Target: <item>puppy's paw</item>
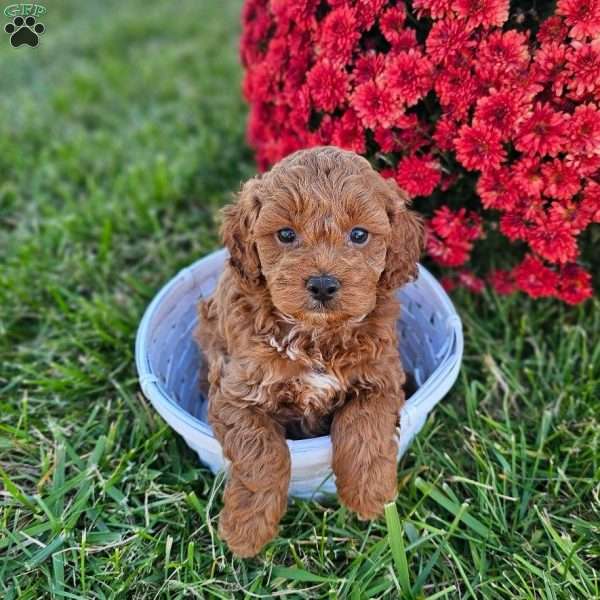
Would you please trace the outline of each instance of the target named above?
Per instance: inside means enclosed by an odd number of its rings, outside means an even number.
[[[396,496],[396,487],[387,490],[368,488],[364,489],[354,485],[351,485],[338,488],[338,493],[341,503],[356,514],[360,520],[375,520],[383,514],[385,504],[394,500]]]
[[[227,544],[232,553],[241,558],[248,558],[257,555],[266,544],[277,535],[278,526],[268,522],[263,514],[250,514],[246,511],[238,513],[225,507],[219,517],[219,535]]]
[[[361,520],[374,520],[383,514],[385,504],[393,501],[397,494],[397,474],[395,460],[382,458],[363,465],[356,465],[353,470],[337,474],[336,483],[340,500],[347,508],[356,513]]]
[[[271,540],[277,535],[279,522],[287,507],[287,486],[281,490],[269,488],[258,491],[251,490],[238,478],[232,477],[227,484],[224,496],[224,506],[219,519],[219,533],[221,537],[228,545],[231,551],[238,556],[244,558],[254,556]]]

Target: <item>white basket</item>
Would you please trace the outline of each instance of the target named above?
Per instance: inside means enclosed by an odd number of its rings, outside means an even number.
[[[214,289],[228,255],[226,250],[219,250],[185,268],[164,286],[149,305],[139,326],[136,341],[136,363],[142,391],[163,418],[180,434],[199,457],[214,473],[226,468],[226,461],[206,419],[206,402],[199,390],[199,354],[192,334],[196,324],[196,306],[200,298],[209,296]],[[462,323],[445,291],[426,269],[419,265],[419,278],[397,291],[402,305],[399,327],[400,351],[404,369],[413,374],[418,388],[401,409],[398,455],[399,459],[423,425],[428,414],[450,389],[458,375],[463,351]],[[331,442],[328,436],[288,441],[292,462],[290,495],[307,498],[335,492],[335,481],[331,471]]]

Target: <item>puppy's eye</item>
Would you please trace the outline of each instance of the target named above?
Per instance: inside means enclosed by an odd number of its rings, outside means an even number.
[[[277,232],[277,237],[279,241],[285,244],[289,244],[293,243],[296,239],[296,234],[294,230],[290,228],[283,228]]]
[[[367,239],[368,241],[369,233],[365,229],[361,228],[353,228],[350,233],[350,240],[352,243],[360,245],[366,243]]]

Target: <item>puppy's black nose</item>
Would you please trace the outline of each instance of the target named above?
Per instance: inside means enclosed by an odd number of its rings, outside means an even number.
[[[314,299],[324,302],[331,300],[339,289],[341,284],[340,284],[339,280],[332,276],[328,275],[322,275],[318,276],[313,276],[309,277],[306,283],[306,287]]]

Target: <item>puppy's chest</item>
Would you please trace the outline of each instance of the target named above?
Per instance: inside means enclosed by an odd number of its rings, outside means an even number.
[[[344,390],[342,383],[333,373],[320,370],[308,369],[295,377],[280,382],[280,394],[278,394],[278,407],[283,410],[290,409],[304,416],[314,413],[318,415],[328,414],[335,409],[341,399],[341,394]]]
[[[333,362],[328,360],[319,349],[303,348],[292,341],[279,343],[274,340],[270,343],[276,349],[281,369],[275,369],[271,398],[275,405],[271,407],[277,412],[287,412],[306,417],[329,414],[340,405],[348,385],[345,375],[338,370]],[[280,373],[279,378],[276,371]]]

